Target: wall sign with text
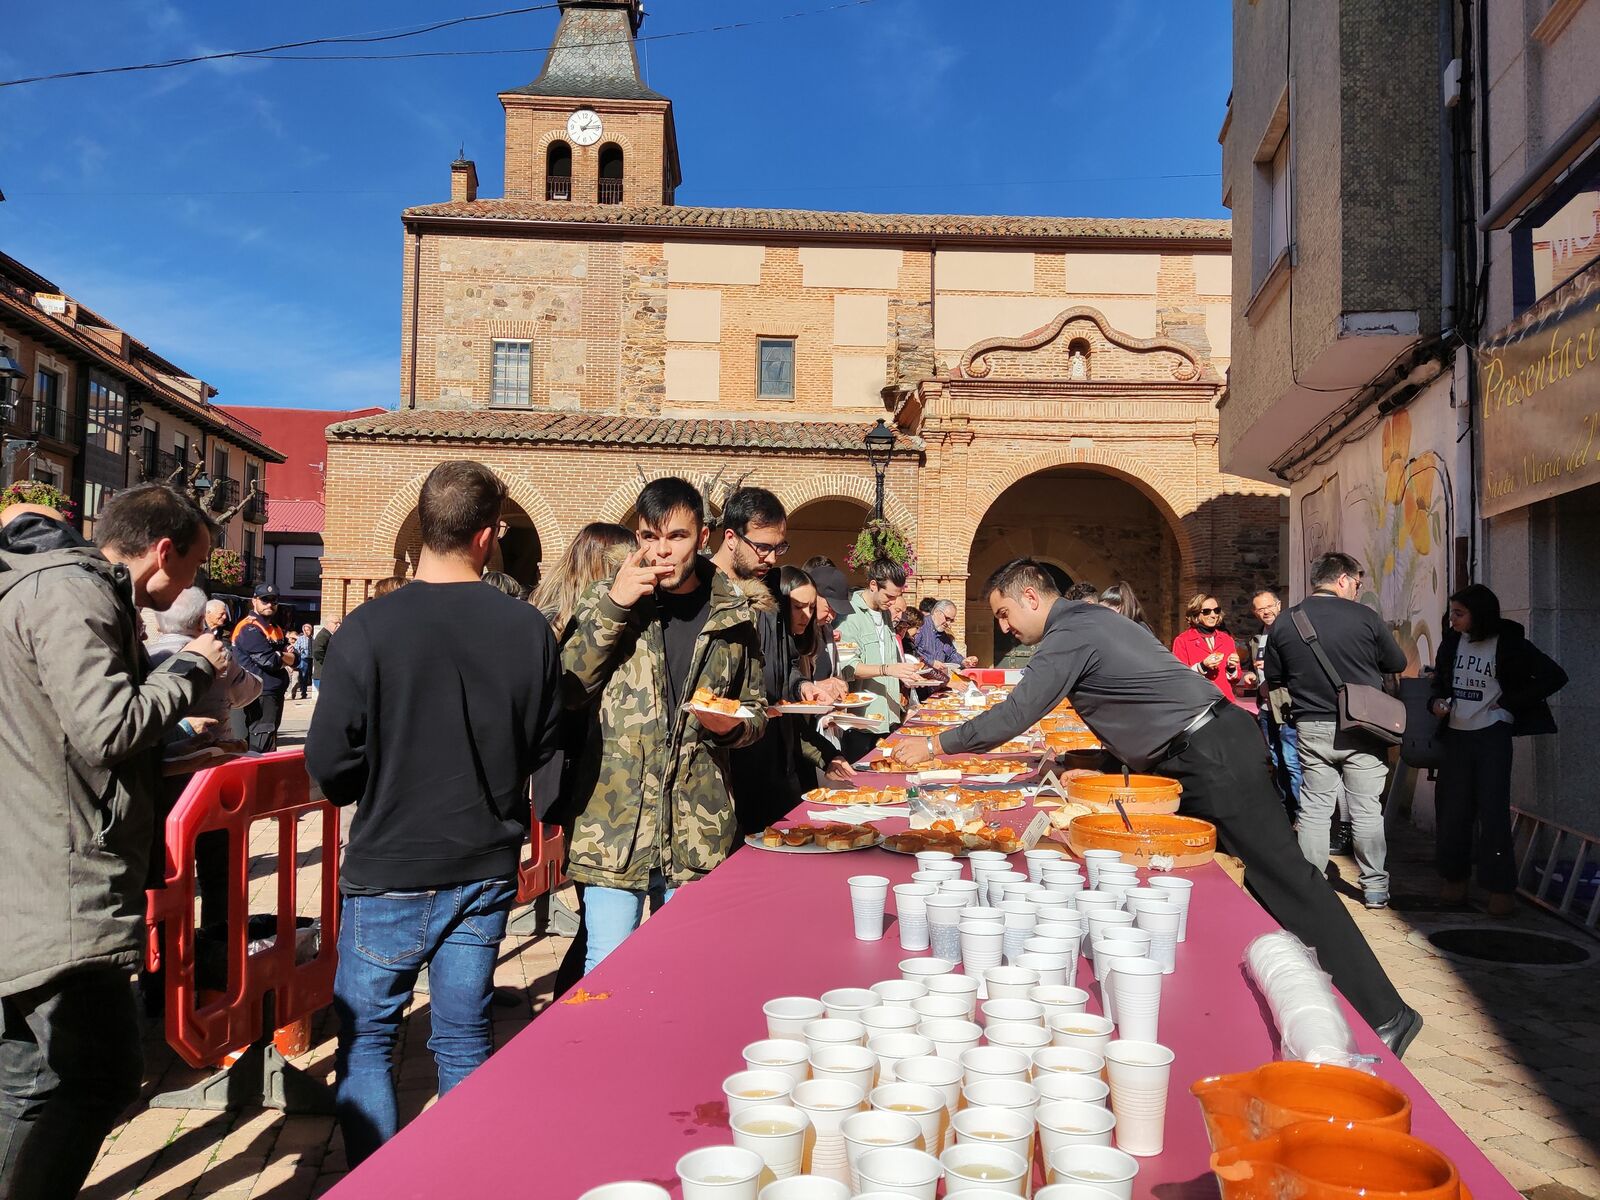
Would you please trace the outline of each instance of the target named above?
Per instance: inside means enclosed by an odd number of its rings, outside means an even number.
[[[1600,484],[1600,311],[1600,270],[1588,270],[1523,314],[1500,336],[1477,351],[1481,441],[1481,506],[1484,514],[1494,516],[1592,484]]]

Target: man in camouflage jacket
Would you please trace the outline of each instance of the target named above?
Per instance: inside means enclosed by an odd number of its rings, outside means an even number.
[[[683,524],[703,546],[706,534],[700,497],[685,483],[683,496],[667,493],[674,506],[663,519],[647,520],[649,487],[639,503],[641,548],[612,580],[590,585],[574,613],[561,655],[568,707],[597,704],[599,738],[590,738],[574,771],[573,802],[576,814],[568,850],[567,874],[583,889],[587,973],[637,925],[646,899],[659,906],[676,886],[696,880],[722,862],[733,849],[737,823],[728,781],[730,750],[756,742],[765,732],[765,699],[755,610],[741,588],[688,544],[668,552],[665,525]],[[668,710],[667,652],[657,607],[663,602],[650,585],[650,572],[665,586],[694,572],[711,586],[703,627],[695,639],[687,675],[676,691],[682,702]],[[683,706],[700,687],[737,700],[753,715],[746,719],[691,713]],[[630,584],[638,597],[625,605]],[[664,561],[670,552],[682,559],[675,564]]]

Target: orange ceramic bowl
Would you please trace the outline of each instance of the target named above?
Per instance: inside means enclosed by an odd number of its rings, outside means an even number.
[[[1267,1137],[1214,1152],[1210,1163],[1219,1183],[1223,1200],[1282,1200],[1286,1195],[1311,1200],[1466,1200],[1468,1194],[1452,1161],[1432,1146],[1409,1135],[1363,1123],[1323,1121],[1294,1123]]]
[[[1213,1151],[1262,1138],[1290,1125],[1305,1121],[1355,1121],[1409,1134],[1412,1108],[1408,1096],[1393,1085],[1364,1072],[1333,1064],[1292,1061],[1271,1062],[1252,1071],[1203,1079],[1192,1085],[1191,1091],[1200,1104]]]
[[[1215,825],[1199,819],[1173,815],[1129,814],[1134,831],[1127,831],[1119,814],[1092,814],[1074,818],[1068,829],[1068,842],[1078,856],[1088,849],[1110,849],[1118,851],[1128,860],[1147,862],[1155,856],[1171,857],[1175,867],[1184,868],[1201,865],[1214,859],[1217,842]]]
[[[1068,799],[1098,812],[1115,812],[1115,801],[1121,801],[1128,814],[1171,814],[1178,811],[1182,787],[1177,781],[1153,775],[1131,775],[1126,782],[1121,774],[1100,774],[1070,779],[1067,785]]]

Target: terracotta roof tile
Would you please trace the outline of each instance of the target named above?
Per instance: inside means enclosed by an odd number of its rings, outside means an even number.
[[[1225,247],[1231,237],[1231,223],[1226,219],[1063,217],[902,214],[682,206],[628,206],[499,199],[481,199],[412,207],[404,212],[408,219],[474,219],[531,223],[552,222],[633,227],[721,230],[735,232],[861,234],[914,237],[979,238],[1011,237],[1093,241],[1141,239],[1211,242]]]
[[[309,500],[280,500],[269,497],[267,503],[266,533],[322,533],[325,521],[325,507],[322,502]]]
[[[649,446],[690,446],[720,449],[762,449],[860,452],[870,422],[745,420],[741,419],[676,419],[545,411],[461,410],[422,409],[391,412],[346,421],[327,428],[330,438],[361,439]],[[899,444],[905,449],[922,450],[922,439],[902,433]]]

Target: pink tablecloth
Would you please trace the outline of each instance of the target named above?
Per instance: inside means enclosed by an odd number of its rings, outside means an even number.
[[[610,992],[606,1001],[553,1006],[469,1079],[329,1193],[338,1200],[568,1199],[603,1181],[653,1179],[679,1196],[673,1163],[691,1148],[731,1142],[720,1085],[725,1076],[741,1068],[740,1048],[765,1036],[763,1001],[897,978],[901,952],[892,922],[885,941],[868,943],[853,940],[846,877],[869,872],[908,882],[915,860],[879,849],[833,855],[786,855],[745,848],[705,880],[684,889],[584,982],[590,992]],[[1159,1039],[1175,1051],[1164,1154],[1142,1162],[1133,1195],[1172,1200],[1216,1195],[1201,1118],[1187,1086],[1201,1076],[1249,1069],[1274,1057],[1272,1023],[1239,968],[1243,946],[1276,925],[1214,865],[1197,869],[1188,940],[1178,948],[1178,973],[1167,977]],[[1378,1073],[1410,1094],[1414,1107],[1414,1132],[1454,1159],[1477,1200],[1515,1200],[1517,1194],[1404,1067],[1385,1054]],[[1381,1052],[1377,1038],[1349,1012],[1364,1051]],[[1085,967],[1078,982],[1094,991]]]

